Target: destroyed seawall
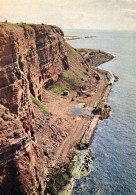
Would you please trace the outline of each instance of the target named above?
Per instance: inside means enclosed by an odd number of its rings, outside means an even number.
[[[68,182],[70,178],[70,167],[69,163],[72,156],[72,149],[80,143],[90,122],[90,117],[83,115],[76,118],[69,114],[68,111],[76,102],[85,101],[86,108],[94,106],[94,103],[99,102],[98,106],[96,105],[94,114],[99,115],[103,115],[99,106],[101,100],[107,90],[107,87],[112,85],[106,85],[109,81],[106,73],[91,67],[86,60],[65,42],[63,33],[57,26],[19,24],[15,25],[9,24],[4,25],[0,23],[0,192],[7,195],[12,194],[56,194],[58,190]],[[55,82],[59,81],[59,77],[62,72],[68,72],[79,76],[80,84],[78,88],[73,88],[68,97],[64,98],[60,97],[60,94],[55,95],[46,89],[53,85]],[[49,110],[46,110],[46,115],[40,108],[35,105],[36,100],[48,106]],[[61,108],[54,104],[57,102],[62,105],[62,112],[65,105],[69,106],[66,114],[58,113]],[[105,108],[105,99],[102,107]],[[60,182],[56,183],[59,178]],[[70,101],[72,97],[74,101]],[[109,61],[112,57],[110,55]],[[92,94],[91,96],[85,94]]]

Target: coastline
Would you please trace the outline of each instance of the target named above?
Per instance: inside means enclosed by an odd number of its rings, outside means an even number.
[[[76,150],[81,151],[87,149],[88,149],[88,147],[94,133],[100,119],[100,115],[94,115],[91,119],[91,121],[90,121],[88,126],[84,132],[84,133],[78,144],[77,148],[79,148]],[[58,193],[58,195],[70,195],[71,192],[74,184],[75,178],[73,177],[71,177],[70,182],[63,187]],[[107,84],[106,89],[105,87],[105,92],[102,96],[101,100],[105,103],[115,81],[119,80],[118,79],[118,77],[114,77],[114,82]],[[76,167],[78,162],[78,155],[81,155],[79,154],[76,156],[75,154],[76,158],[75,162],[73,166]],[[99,71],[105,72],[106,74],[110,72],[103,70],[99,69]],[[85,162],[83,166],[85,169],[86,164],[85,165]],[[86,176],[90,171],[92,170],[88,170],[88,172],[87,174],[86,172]],[[94,105],[99,103],[97,102],[96,101]],[[89,169],[89,164],[87,168],[86,166],[86,168]],[[93,156],[92,160],[94,158],[94,154]],[[87,171],[86,169],[83,170],[86,171]],[[96,69],[95,67],[92,68]],[[109,80],[108,82],[109,83],[110,79]],[[106,118],[108,118],[107,116]],[[88,153],[87,154],[88,156]],[[73,170],[73,167],[72,168]],[[81,170],[81,167],[80,168]]]
[[[94,130],[98,120],[97,115],[101,119],[109,117],[110,108],[102,98],[107,96],[111,87],[112,83],[109,79],[108,72],[96,68],[92,65],[102,63],[111,59],[106,53],[94,51],[86,50],[90,59],[93,56],[89,63],[77,50],[73,48],[65,41],[63,32],[58,27],[54,26],[28,24],[12,25],[0,25],[1,31],[1,43],[2,49],[1,54],[2,58],[1,63],[1,81],[0,108],[2,136],[1,155],[5,156],[1,159],[2,169],[5,170],[5,167],[12,167],[9,173],[8,168],[1,176],[1,192],[6,191],[8,195],[12,189],[14,192],[27,193],[32,192],[36,194],[41,193],[57,194],[59,190],[69,182],[72,176],[72,172],[76,160],[77,152],[75,148],[82,150],[88,146],[89,142],[86,138],[91,136]],[[88,164],[93,156],[89,151],[85,158],[85,162],[86,170],[88,170]],[[76,114],[72,113],[72,109],[79,110]],[[11,92],[11,98],[9,98],[9,89]],[[14,182],[12,179],[13,175],[15,178]],[[9,184],[9,189],[5,188]],[[105,56],[102,60],[101,55]],[[19,178],[17,173],[21,174]],[[17,188],[13,187],[17,184]],[[4,130],[6,127],[6,133]]]
[[[64,194],[63,186],[67,185],[67,186],[72,186],[68,184],[68,180],[72,178],[72,172],[75,166],[75,163],[73,163],[74,156],[78,154],[72,152],[77,148],[80,150],[78,151],[88,148],[90,141],[99,120],[100,119],[104,119],[109,117],[111,109],[106,103],[106,100],[114,82],[113,83],[113,78],[108,77],[109,71],[102,70],[96,67],[91,65],[88,69],[95,78],[96,82],[96,87],[94,88],[95,92],[91,93],[87,90],[82,90],[79,95],[79,97],[74,93],[71,92],[70,94],[61,98],[61,108],[57,107],[60,103],[60,95],[55,94],[51,94],[46,91],[46,97],[45,102],[53,102],[47,104],[48,108],[52,111],[52,104],[54,104],[53,112],[56,112],[56,115],[61,118],[64,118],[63,122],[67,122],[63,126],[67,127],[68,123],[69,124],[68,128],[70,131],[64,139],[61,145],[56,153],[55,157],[51,164],[52,169],[53,168],[52,172],[47,176],[49,176],[48,180],[54,181],[53,186],[50,181],[47,186],[48,192],[52,191],[54,185],[55,192],[54,190],[51,194],[57,194],[61,188]],[[83,113],[73,116],[69,114],[70,109],[75,107],[75,105],[79,104],[83,102]],[[109,60],[113,59],[113,56],[104,52],[104,55],[106,55],[106,59],[105,62],[109,61]],[[104,63],[100,56],[98,61],[99,61],[98,65]],[[61,166],[64,169],[61,174]],[[68,169],[64,168],[66,166],[70,167]],[[72,155],[72,157],[69,158],[69,155]],[[58,175],[58,171],[55,170],[59,170],[59,177]],[[95,50],[96,54],[98,52]],[[61,114],[61,109],[63,111]],[[69,177],[67,181],[67,176]],[[63,176],[62,174],[67,175]],[[87,74],[89,75],[89,71]],[[55,101],[52,100],[55,99]],[[63,114],[66,113],[66,115]],[[69,53],[69,48],[68,51]],[[59,113],[58,111],[59,108]],[[58,164],[59,161],[59,166]]]

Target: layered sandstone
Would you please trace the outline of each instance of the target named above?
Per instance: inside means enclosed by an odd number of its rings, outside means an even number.
[[[87,93],[94,94],[91,98],[86,97],[85,101],[88,106],[93,106],[95,100],[100,100],[105,89],[107,80],[105,75],[106,74],[89,67],[88,63],[72,48],[64,42],[63,33],[58,27],[43,25],[28,25],[24,24],[14,25],[0,25],[0,194],[5,195],[20,194],[47,194],[56,194],[61,187],[66,184],[70,176],[68,162],[68,155],[70,155],[71,149],[79,143],[86,128],[85,124],[88,124],[88,117],[81,116],[77,119],[70,114],[69,109],[78,101],[83,101],[83,90],[85,89]],[[58,79],[61,72],[71,69],[75,75],[79,75],[79,78],[85,85],[77,92],[72,91],[67,98],[53,94],[45,89],[55,83]],[[45,115],[32,101],[31,94],[38,100],[46,104],[51,111],[52,115]],[[60,184],[57,180],[62,177]]]
[[[67,54],[65,48],[65,43],[63,37],[63,33],[58,27],[50,27],[46,25],[29,26],[25,25],[20,26],[16,25],[10,25],[6,26],[0,25],[0,105],[0,113],[1,117],[0,126],[0,153],[1,157],[0,178],[0,190],[1,194],[21,194],[34,192],[38,194],[44,192],[46,184],[45,180],[47,159],[42,149],[37,144],[34,129],[35,122],[32,101],[30,97],[30,93],[37,99],[42,100],[42,87],[46,87],[52,84],[57,80],[59,75],[62,71],[68,69]]]

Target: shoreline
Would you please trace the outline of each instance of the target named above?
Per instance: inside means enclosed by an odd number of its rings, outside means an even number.
[[[55,153],[54,158],[51,163],[50,166],[52,170],[49,174],[47,179],[50,181],[54,181],[54,186],[49,181],[47,188],[49,192],[54,188],[53,194],[57,194],[62,190],[64,194],[63,189],[69,182],[72,176],[72,172],[75,166],[74,156],[78,155],[72,151],[77,148],[81,150],[88,148],[89,143],[92,136],[98,123],[99,119],[104,119],[108,117],[111,110],[110,106],[107,105],[106,102],[107,97],[111,89],[113,84],[110,77],[108,76],[109,72],[105,70],[102,70],[94,66],[89,66],[87,73],[81,69],[78,69],[88,78],[93,78],[92,82],[94,82],[93,86],[93,90],[88,90],[93,85],[89,82],[87,86],[87,90],[80,90],[78,97],[77,95],[77,91],[74,91],[65,96],[62,96],[59,94],[50,93],[50,91],[46,91],[46,97],[45,101],[47,106],[51,112],[55,114],[63,124],[58,123],[59,127],[64,128],[64,125],[69,131],[64,138],[61,144],[57,149]],[[83,105],[84,112],[80,114],[73,116],[75,115],[70,114],[70,110],[78,103],[82,103]],[[106,60],[104,61],[99,57],[97,61],[98,65],[114,58],[110,53],[110,59],[108,54],[104,51],[102,55],[106,55]],[[102,53],[95,50],[93,51],[97,54]],[[72,48],[72,52],[77,49]],[[61,104],[61,108],[57,105]],[[69,51],[68,47],[68,53],[70,57]],[[73,157],[69,158],[69,155]],[[52,105],[54,106],[52,110]],[[92,49],[91,52],[94,50]]]
[[[97,126],[100,119],[100,115],[94,115],[90,123],[90,124],[86,130],[85,130],[83,135],[78,145],[78,149],[76,150],[81,151],[86,149],[90,149],[88,147]],[[72,175],[72,178],[71,178],[69,183],[65,184],[67,185],[63,187],[58,193],[58,195],[70,195],[71,192],[74,184],[75,179]],[[106,101],[110,92],[115,81],[117,81],[117,78],[119,77],[115,77],[113,74],[114,78],[114,82],[113,82],[109,84],[107,84],[107,86],[105,90],[105,93],[104,93],[102,98],[100,99],[106,103]],[[75,164],[72,166],[76,167],[78,161],[78,155],[75,155],[75,156],[77,159],[75,160]],[[99,69],[99,71],[106,72],[104,73],[109,73],[109,71]],[[90,172],[89,170],[87,174]],[[97,103],[96,101],[95,103]],[[84,165],[85,167],[85,164]],[[88,167],[89,169],[89,166]]]
[[[94,115],[94,116],[90,124],[89,128],[85,131],[84,135],[81,140],[81,144],[88,146],[90,142],[95,130],[98,123],[100,119],[100,115]],[[106,101],[110,92],[115,81],[115,77],[114,79],[114,82],[112,84],[108,85],[107,84],[107,89],[105,90],[105,94],[103,96],[101,100],[105,103],[106,103]]]

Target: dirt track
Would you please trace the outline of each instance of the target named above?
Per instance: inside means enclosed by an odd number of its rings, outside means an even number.
[[[67,97],[62,97],[61,95],[50,93],[49,91],[45,91],[44,98],[44,102],[46,102],[46,105],[52,113],[53,115],[51,120],[50,121],[52,124],[53,122],[55,126],[56,125],[61,129],[65,131],[68,131],[67,135],[62,141],[61,145],[58,146],[55,151],[55,155],[54,160],[51,165],[55,165],[58,161],[64,162],[67,161],[68,154],[71,148],[76,145],[76,143],[80,142],[81,139],[83,135],[88,128],[88,124],[90,124],[90,117],[83,114],[82,115],[74,116],[70,113],[70,109],[78,102],[83,102],[85,103],[87,108],[92,108],[94,104],[102,98],[106,90],[106,85],[107,81],[105,75],[97,72],[98,73],[100,77],[100,81],[98,82],[94,81],[96,85],[96,89],[94,95],[91,96],[87,98],[79,97],[77,97],[75,92],[70,93]],[[74,97],[74,101],[71,101],[72,97]],[[93,71],[95,72],[95,68]]]

